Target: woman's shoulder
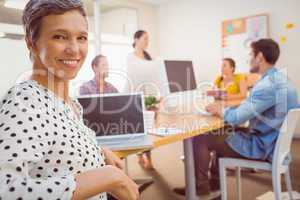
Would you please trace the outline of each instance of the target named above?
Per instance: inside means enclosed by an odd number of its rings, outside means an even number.
[[[137,59],[137,56],[133,53],[135,52],[132,52],[128,54],[127,57],[127,61],[135,59]]]
[[[242,73],[236,73],[238,74],[234,74],[234,79],[235,81],[239,81],[246,80],[247,75]]]
[[[43,105],[44,107],[43,100],[48,100],[49,98],[46,94],[47,91],[39,87],[36,82],[32,81],[33,80],[29,80],[19,83],[15,84],[14,86],[10,88],[2,98],[0,105],[1,110],[5,107],[20,107],[20,105],[23,109],[27,109],[35,110],[39,108]]]
[[[136,69],[136,67],[140,67],[141,64],[143,64],[143,60],[137,57],[133,51],[132,53],[128,54],[127,59],[127,66],[129,71],[135,71]]]
[[[127,62],[130,63],[143,62],[143,63],[148,61],[150,60],[146,60],[139,57],[133,52],[131,53],[129,53],[127,57]]]
[[[215,83],[217,85],[219,85],[222,81],[222,76],[218,76],[215,80],[214,84]]]
[[[112,84],[109,82],[105,82],[105,91],[106,89],[105,93],[118,93],[118,89]]]
[[[27,80],[29,81],[26,81],[19,83],[16,84],[9,89],[4,96],[4,97],[9,98],[24,96],[24,95],[31,96],[29,98],[36,95],[33,94],[37,92],[37,89],[33,81]],[[38,91],[39,94],[42,92]],[[25,101],[27,98],[23,97],[25,98]]]

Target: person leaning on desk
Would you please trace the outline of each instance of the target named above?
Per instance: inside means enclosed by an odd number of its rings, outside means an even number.
[[[224,108],[220,103],[214,103],[206,107],[207,111],[215,115],[223,118],[226,123],[235,126],[245,123],[250,120],[249,127],[241,129],[235,129],[234,132],[229,132],[221,134],[217,134],[209,133],[205,135],[200,135],[193,138],[193,147],[195,163],[196,185],[197,195],[209,194],[212,190],[219,190],[220,187],[218,169],[218,158],[225,157],[241,158],[268,161],[271,162],[275,145],[280,129],[288,110],[298,106],[298,96],[295,88],[284,74],[278,71],[275,66],[280,54],[279,45],[271,39],[262,39],[252,43],[251,59],[250,63],[251,67],[250,71],[259,73],[262,77],[253,87],[248,98],[237,107]],[[214,165],[209,170],[210,154],[214,150],[217,159]],[[184,188],[178,188],[174,191],[181,194],[185,193]],[[210,179],[208,175],[211,170]]]
[[[108,77],[109,65],[106,57],[100,54],[95,57],[92,62],[91,65],[95,75],[93,79],[86,82],[80,87],[79,94],[82,95],[104,94],[107,93],[118,93],[118,90],[111,84],[105,80]]]
[[[86,14],[83,8],[83,3],[79,0],[30,0],[25,7],[23,14],[23,23],[25,30],[25,38],[33,65],[33,72],[30,80],[17,84],[8,91],[0,103],[0,199],[4,200],[13,199],[34,200],[49,199],[74,200],[91,199],[106,200],[106,192],[121,200],[137,200],[139,196],[138,187],[120,168],[121,161],[110,151],[104,148],[98,148],[94,132],[83,124],[82,109],[79,103],[69,97],[69,81],[75,78],[86,57],[88,48],[88,26]]]

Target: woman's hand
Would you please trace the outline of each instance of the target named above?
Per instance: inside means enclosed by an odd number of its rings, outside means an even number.
[[[101,147],[103,153],[105,157],[105,161],[106,165],[111,165],[115,166],[120,169],[123,170],[124,167],[123,166],[122,160],[118,157],[110,150],[104,147]]]
[[[113,171],[115,172],[111,173],[117,180],[116,184],[107,192],[111,194],[111,195],[120,200],[138,200],[139,198],[139,194],[138,185],[134,182],[121,170],[115,167],[114,167]]]
[[[76,188],[72,200],[81,200],[89,198],[94,196],[100,193],[106,192],[110,194],[119,200],[139,200],[139,193],[137,184],[132,181],[124,172],[115,166],[107,165],[107,166],[84,172],[75,176],[76,184]]]

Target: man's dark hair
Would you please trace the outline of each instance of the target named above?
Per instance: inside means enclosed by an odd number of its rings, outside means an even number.
[[[260,40],[253,42],[252,41],[251,47],[253,51],[255,57],[261,52],[266,61],[270,64],[272,64],[274,65],[277,61],[280,55],[280,49],[278,43],[271,39],[260,39]]]

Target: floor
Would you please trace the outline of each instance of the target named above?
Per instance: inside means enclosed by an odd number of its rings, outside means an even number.
[[[144,171],[137,163],[137,157],[134,155],[129,157],[129,172],[132,177],[139,178],[147,176],[151,176],[156,182],[148,188],[142,193],[141,198],[143,200],[184,200],[185,198],[172,192],[173,187],[179,187],[184,185],[184,167],[183,162],[179,159],[183,152],[183,146],[181,142],[161,147],[152,151],[153,160],[156,170],[151,172]],[[258,196],[272,190],[271,175],[265,172],[260,172],[256,173],[242,173],[242,200],[253,200]],[[292,145],[292,149],[293,161],[291,165],[291,173],[293,189],[299,191],[300,191],[300,140],[295,140]],[[236,200],[235,191],[235,180],[233,174],[228,174],[228,195],[230,200]],[[285,186],[282,187],[285,191]]]

